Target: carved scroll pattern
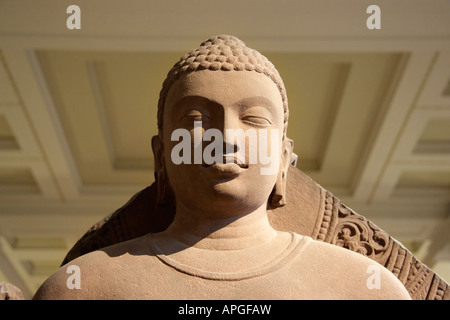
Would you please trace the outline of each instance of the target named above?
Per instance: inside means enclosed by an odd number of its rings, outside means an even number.
[[[369,257],[383,264],[386,260],[385,256],[389,254],[392,246],[391,239],[389,235],[374,224],[363,217],[357,214],[343,204],[336,198],[327,192],[325,200],[324,212],[317,239],[349,249]]]
[[[336,228],[332,237],[335,241],[336,245],[346,248],[364,255],[378,261],[382,255],[386,253],[390,246],[390,242],[389,235],[370,222],[360,216],[355,215],[352,211],[341,204],[338,213],[339,222],[337,223]]]
[[[322,217],[318,222],[318,226],[313,237],[318,240],[330,243],[356,252],[364,255],[374,260],[383,265],[395,275],[403,283],[413,299],[423,300],[428,299],[438,300],[445,299],[450,299],[450,288],[447,283],[434,274],[432,270],[416,259],[406,248],[391,237],[384,231],[371,222],[344,205],[340,200],[335,197],[329,192],[325,191]]]

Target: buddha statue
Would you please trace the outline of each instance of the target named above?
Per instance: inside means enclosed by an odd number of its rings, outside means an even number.
[[[288,103],[283,81],[272,63],[260,53],[247,47],[242,41],[232,36],[220,35],[209,39],[179,60],[169,73],[163,85],[158,106],[158,135],[152,138],[158,205],[174,205],[175,215],[167,228],[158,232],[153,232],[89,252],[70,260],[46,280],[35,295],[34,299],[381,299],[410,299],[410,295],[398,278],[379,263],[361,254],[291,231],[276,230],[268,217],[268,210],[286,205],[286,182],[288,169],[294,158],[292,141],[287,137]],[[79,288],[69,288],[67,282],[71,265],[80,269]],[[232,136],[228,139],[228,132],[245,134]],[[371,280],[376,276],[375,286]]]

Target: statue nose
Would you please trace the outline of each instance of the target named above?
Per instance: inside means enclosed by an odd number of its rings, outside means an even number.
[[[221,130],[221,131],[225,138],[225,135],[227,130],[235,130],[240,128],[240,121],[238,115],[234,114],[236,113],[225,109],[220,120],[219,118],[218,120],[220,127],[217,129]]]
[[[241,149],[239,141],[237,139],[233,139],[236,141],[228,141],[224,140],[223,147],[223,155],[227,155],[238,153],[240,150]]]
[[[224,155],[227,149],[229,154],[232,150],[234,154],[239,151],[240,147],[240,142],[237,138],[235,134],[237,130],[242,129],[240,125],[240,120],[238,116],[233,112],[225,112],[224,115],[222,132],[223,136],[224,146]]]

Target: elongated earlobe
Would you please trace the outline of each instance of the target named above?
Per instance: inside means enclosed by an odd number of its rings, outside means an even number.
[[[280,168],[275,185],[272,192],[268,202],[268,209],[272,209],[286,205],[286,188],[287,174],[289,167],[293,162],[296,163],[297,157],[293,152],[293,140],[286,138],[285,140],[281,157]]]
[[[173,202],[173,194],[166,171],[164,161],[164,155],[161,140],[159,136],[152,136],[152,148],[154,156],[154,165],[155,169],[154,173],[157,186],[157,205],[169,205],[172,200]]]

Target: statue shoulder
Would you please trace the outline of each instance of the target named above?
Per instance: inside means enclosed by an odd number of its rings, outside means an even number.
[[[43,283],[32,299],[110,299],[113,295],[126,287],[123,284],[128,275],[132,274],[136,261],[149,256],[147,246],[145,242],[145,237],[140,237],[97,250],[78,257],[62,266],[57,270]]]
[[[71,300],[78,299],[91,299],[93,296],[93,292],[92,288],[98,287],[99,277],[100,274],[103,270],[102,266],[108,257],[103,251],[94,251],[79,257],[62,266],[58,269],[42,284],[33,297],[36,300],[63,300],[67,299]]]
[[[343,294],[340,298],[347,299],[393,299],[398,300],[411,298],[405,287],[395,275],[376,261],[354,251],[316,240],[312,240],[308,248],[304,253],[304,258],[309,259],[319,268],[327,268],[326,273],[329,277],[328,281],[335,287],[338,295]]]

